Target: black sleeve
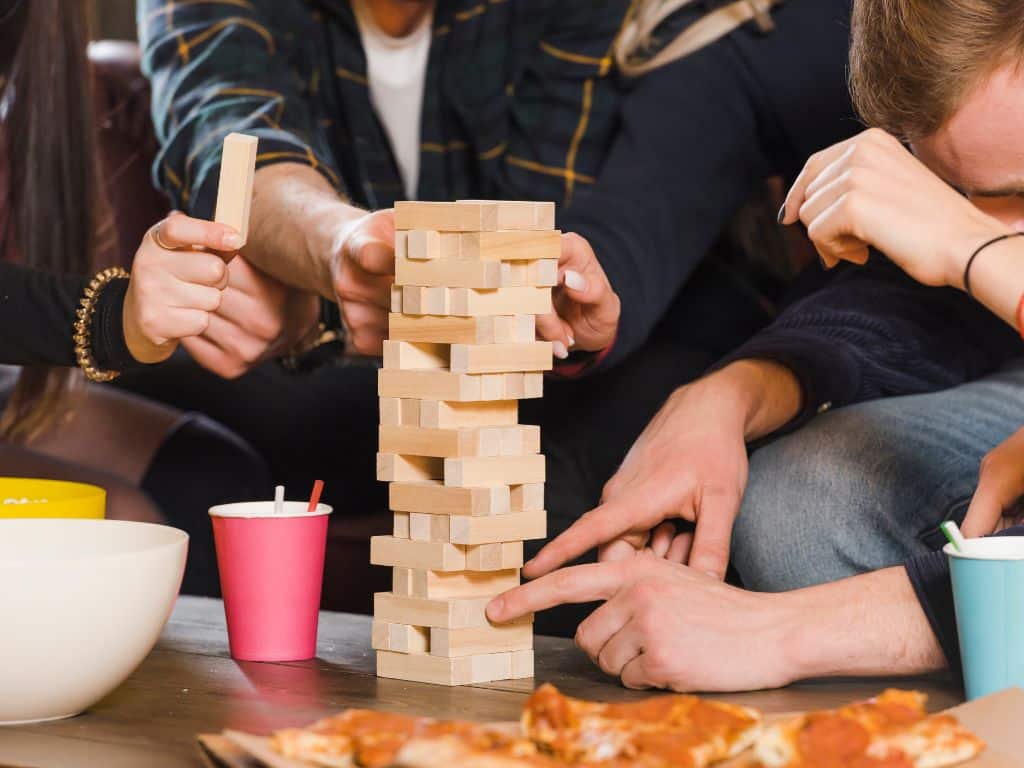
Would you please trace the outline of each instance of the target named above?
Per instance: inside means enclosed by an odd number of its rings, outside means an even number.
[[[51,273],[10,264],[0,264],[0,363],[18,365],[75,366],[73,331],[78,304],[91,278],[58,276]],[[116,278],[104,288],[97,302],[92,324],[92,351],[99,369],[120,371],[137,365],[127,348],[124,337],[122,315],[128,280]]]
[[[731,217],[762,179],[774,174],[794,176],[809,153],[840,140],[856,130],[845,84],[849,10],[848,0],[787,3],[773,12],[776,30],[765,36],[747,26],[695,53],[633,81],[623,102],[621,130],[595,185],[581,188],[559,217],[559,228],[580,233],[590,242],[623,304],[616,344],[601,366],[614,365],[642,344]],[[676,23],[693,22],[684,12]]]
[[[801,413],[787,428],[793,428],[826,407],[837,407],[876,398],[936,391],[987,375],[1011,358],[1024,354],[1024,347],[1013,330],[982,306],[958,290],[921,286],[878,253],[873,253],[868,267],[843,265],[835,279],[818,291],[790,306],[776,321],[715,366],[720,367],[739,359],[763,359],[778,362],[792,370],[801,384],[804,399]]]
[[[941,646],[952,674],[962,685],[963,677],[948,557],[941,551],[934,551],[908,560],[905,564],[906,571],[923,610]],[[1024,524],[1003,530],[998,535],[1024,536]]]

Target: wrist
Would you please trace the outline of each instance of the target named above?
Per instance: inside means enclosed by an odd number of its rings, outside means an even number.
[[[739,419],[739,425],[746,441],[754,440],[772,432],[791,420],[799,413],[802,396],[801,388],[794,374],[783,365],[766,360],[747,359],[734,362],[707,377],[706,381],[713,384],[720,393],[725,409]]]
[[[997,220],[978,211],[978,216],[974,217],[968,226],[963,228],[958,236],[947,239],[945,279],[947,285],[962,291],[966,289],[964,281],[970,258],[983,244],[992,239],[1014,231]]]

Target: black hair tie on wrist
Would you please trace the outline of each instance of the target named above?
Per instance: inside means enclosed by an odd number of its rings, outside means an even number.
[[[978,255],[988,247],[1004,240],[1016,237],[1024,236],[1024,232],[1014,232],[1001,235],[993,238],[980,245],[972,254],[966,263],[963,275],[963,279],[964,289],[968,296],[973,296],[970,286],[970,272],[974,262]]]

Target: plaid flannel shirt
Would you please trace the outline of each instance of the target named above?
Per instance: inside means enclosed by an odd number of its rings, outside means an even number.
[[[400,175],[386,135],[370,103],[365,56],[351,5],[348,0],[138,0],[138,23],[144,69],[153,84],[153,117],[162,149],[153,168],[157,184],[170,194],[176,206],[202,216],[211,215],[215,199],[222,138],[233,130],[259,136],[258,166],[295,161],[319,170],[351,202],[370,209],[387,208],[403,195]],[[569,203],[576,189],[594,182],[614,135],[619,99],[610,49],[624,19],[630,0],[437,0],[427,70],[421,125],[419,200],[449,200],[459,198],[532,199]]]

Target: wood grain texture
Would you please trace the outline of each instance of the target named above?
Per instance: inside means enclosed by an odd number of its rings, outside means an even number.
[[[535,317],[531,315],[514,315],[490,317],[469,317],[418,315],[391,313],[389,317],[389,339],[398,341],[442,343],[488,344],[495,343],[528,342],[535,340]]]
[[[514,425],[518,423],[518,402],[513,400],[477,403],[469,402],[419,401],[419,425],[424,427],[443,428]]]
[[[429,599],[401,596],[385,592],[374,594],[374,620],[384,622],[429,627],[456,629],[473,627],[490,626],[485,614],[485,608],[490,598],[484,597]]]
[[[533,637],[533,629],[532,620],[521,623],[460,629],[430,628],[429,633],[429,651],[431,655],[446,657],[458,657],[497,652],[527,650],[532,649]],[[508,676],[512,676],[511,669]]]
[[[446,486],[436,481],[423,481],[419,482],[394,482],[389,487],[389,506],[392,510],[440,515],[458,515],[481,516],[506,514],[512,511],[511,500],[511,490],[509,486],[498,486],[474,488],[462,488]]]
[[[540,510],[485,517],[449,517],[447,541],[458,544],[473,545],[545,538],[547,532],[546,511]]]
[[[393,536],[380,535],[371,537],[371,551],[370,562],[374,565],[407,567],[405,568],[444,571],[459,571],[467,569],[467,556],[466,549],[446,542],[420,541]]]
[[[544,482],[546,475],[544,455],[534,455],[493,457],[479,458],[449,458],[444,460],[444,477],[445,485],[457,487],[490,486],[495,485],[512,485]]]
[[[542,315],[552,312],[551,287],[531,287],[512,287],[487,290],[468,288],[447,288],[447,298],[445,302],[439,298],[431,305],[436,308],[444,307],[443,312],[439,309],[430,314],[450,314],[454,316],[487,316],[523,314],[532,315]],[[403,311],[408,312],[408,296],[403,294]]]
[[[568,639],[535,636],[536,677],[532,680],[506,680],[454,689],[375,677],[376,657],[370,650],[372,622],[368,616],[322,612],[316,658],[307,662],[239,663],[229,658],[223,606],[219,600],[182,596],[155,648],[123,685],[88,712],[73,719],[0,730],[0,764],[42,766],[74,765],[78,768],[196,768],[196,734],[233,728],[263,735],[280,728],[304,726],[348,707],[363,707],[436,717],[500,721],[517,721],[527,695],[542,682],[551,682],[570,695],[608,701],[633,701],[653,695],[650,691],[629,691],[603,673]],[[717,699],[774,712],[823,709],[871,696],[890,686],[915,688],[929,694],[929,710],[937,711],[962,701],[962,693],[941,677],[926,678],[811,681],[769,691],[714,695]],[[513,655],[513,674],[516,662],[532,655],[525,651]]]
[[[470,260],[497,261],[534,261],[541,260],[557,262],[561,254],[561,233],[557,231],[497,231],[489,232],[471,233],[460,235],[459,258]]]
[[[442,572],[412,569],[394,569],[403,571],[393,579],[399,585],[399,589],[392,589],[397,594],[432,599],[439,599],[492,596],[517,586],[520,582],[520,574],[518,569],[512,569],[483,572]]]
[[[457,373],[493,373],[549,371],[553,366],[552,343],[545,341],[523,343],[476,345],[453,344],[449,348],[450,352],[448,357],[450,371]]]

